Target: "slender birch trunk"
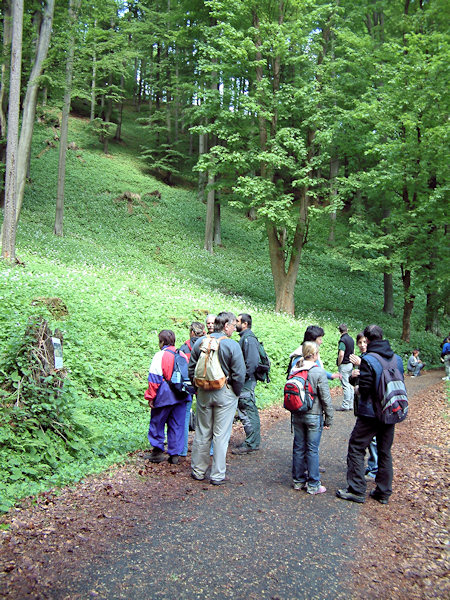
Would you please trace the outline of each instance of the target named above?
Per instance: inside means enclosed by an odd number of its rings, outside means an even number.
[[[23,16],[23,0],[15,0],[13,10],[13,22],[10,79],[7,143],[6,178],[6,187],[4,217],[2,229],[2,257],[11,263],[15,263],[15,251],[16,229],[17,222],[16,215],[17,208],[16,203],[16,175],[18,144],[20,93],[22,48]]]
[[[59,156],[58,180],[56,206],[54,230],[54,235],[63,236],[64,199],[66,160],[68,136],[68,126],[71,98],[73,68],[75,41],[75,37],[72,33],[70,36],[66,62],[66,76],[60,135]],[[69,25],[72,31],[76,20],[81,0],[70,0],[69,5]]]

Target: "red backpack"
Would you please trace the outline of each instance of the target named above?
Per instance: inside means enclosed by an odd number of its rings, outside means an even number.
[[[307,412],[312,408],[314,401],[314,392],[310,383],[308,380],[309,370],[299,370],[290,375],[284,387],[284,408],[292,413],[302,414]],[[311,368],[318,365],[313,365]]]

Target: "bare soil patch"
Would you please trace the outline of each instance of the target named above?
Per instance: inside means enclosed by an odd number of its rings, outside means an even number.
[[[438,384],[410,398],[410,415],[404,423],[396,427],[396,435],[393,448],[394,466],[394,492],[388,505],[384,506],[372,501],[365,504],[361,514],[359,533],[361,549],[358,562],[354,565],[355,597],[367,600],[385,598],[393,600],[409,600],[442,599],[450,597],[450,551],[448,509],[450,417],[447,396],[443,384]]]

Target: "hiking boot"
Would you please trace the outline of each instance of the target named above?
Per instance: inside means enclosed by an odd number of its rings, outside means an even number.
[[[252,448],[244,444],[237,447],[232,450],[232,454],[237,455],[241,455],[250,453],[259,450],[259,448]]]
[[[168,460],[169,463],[175,465],[179,464],[180,460],[179,456],[177,455],[171,455]]]
[[[220,480],[216,480],[210,479],[210,484],[215,486],[219,486],[224,485],[229,482],[229,478],[225,477],[224,478]]]
[[[301,490],[306,490],[306,482],[294,482],[292,488],[293,486],[293,489],[298,491]]]
[[[206,478],[204,476],[202,477],[197,476],[195,473],[191,472],[191,478],[192,478],[197,481],[202,481]]]
[[[321,494],[326,492],[326,487],[322,485],[321,485],[317,488],[307,488],[306,490],[308,494],[314,495]]]
[[[165,459],[165,455],[163,451],[161,449],[157,448],[153,448],[150,454],[148,459],[150,462],[157,463],[163,462]]]
[[[384,505],[388,504],[388,498],[384,498],[380,496],[378,492],[376,490],[372,490],[371,492],[370,490],[369,496],[373,499]]]
[[[374,482],[376,477],[376,474],[373,474],[369,472],[365,474],[365,480],[369,482]]]
[[[346,500],[351,501],[358,503],[364,503],[365,501],[365,495],[361,495],[353,493],[347,490],[342,489],[338,489],[336,492],[336,496],[339,498]]]

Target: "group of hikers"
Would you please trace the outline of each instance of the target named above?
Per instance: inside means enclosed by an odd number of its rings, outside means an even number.
[[[203,482],[210,467],[209,483],[216,486],[226,484],[226,458],[233,422],[236,415],[243,425],[246,437],[243,443],[232,450],[233,454],[241,455],[259,451],[261,438],[259,413],[255,401],[255,389],[261,364],[261,344],[253,332],[251,315],[243,313],[236,316],[229,311],[206,317],[206,328],[201,322],[192,322],[188,339],[177,351],[174,331],[162,330],[159,334],[159,350],[152,359],[145,396],[151,409],[151,415],[148,438],[152,448],[148,460],[157,463],[167,460],[175,465],[188,453],[188,438],[192,414],[192,395],[196,396],[195,431],[191,454],[191,478]],[[340,379],[343,390],[343,400],[337,411],[354,411],[356,422],[348,443],[347,466],[347,488],[335,491],[339,498],[360,503],[365,502],[367,481],[375,481],[376,487],[369,493],[372,498],[386,505],[392,492],[393,469],[391,453],[395,424],[406,417],[408,408],[402,359],[394,353],[380,326],[370,324],[355,338],[360,354],[356,356],[354,342],[345,324],[341,324],[336,363],[338,368],[336,374],[325,371],[319,354],[325,330],[313,324],[305,330],[302,344],[290,354],[285,391],[285,407],[291,411],[294,436],[292,470],[293,488],[315,495],[327,492],[321,481],[319,450],[322,431],[332,426],[334,413],[328,380]],[[296,394],[302,407],[293,409],[286,402],[288,382],[290,399]],[[235,330],[239,333],[239,343],[231,338]],[[365,457],[367,448],[369,452],[367,467]]]

